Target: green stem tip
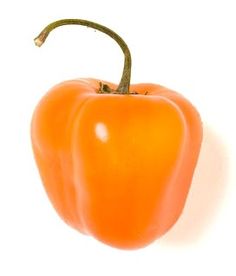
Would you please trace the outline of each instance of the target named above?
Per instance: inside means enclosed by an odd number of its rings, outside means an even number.
[[[129,94],[130,81],[131,77],[131,55],[128,46],[120,36],[110,29],[104,26],[97,23],[86,20],[78,19],[62,19],[64,20],[59,20],[52,23],[46,26],[41,32],[34,40],[36,46],[40,47],[45,41],[50,32],[56,28],[63,25],[81,25],[89,27],[100,31],[106,34],[112,38],[118,43],[122,50],[124,54],[124,64],[122,76],[119,84],[116,90],[113,90],[106,85],[100,85],[100,93],[108,93]]]

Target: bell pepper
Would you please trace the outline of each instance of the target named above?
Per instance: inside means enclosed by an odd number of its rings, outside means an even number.
[[[51,31],[60,26],[70,24],[84,25],[100,31],[113,38],[120,46],[125,55],[124,68],[120,83],[116,85],[109,82],[90,78],[65,81],[53,87],[41,100],[34,111],[31,127],[32,146],[36,162],[47,194],[57,212],[65,222],[82,233],[90,235],[110,246],[125,249],[134,249],[146,246],[168,231],[181,215],[190,187],[194,171],[199,154],[202,138],[202,124],[199,114],[193,105],[180,94],[160,85],[147,83],[130,85],[131,69],[131,57],[129,49],[123,39],[110,29],[99,24],[85,20],[77,19],[66,19],[51,23],[40,33],[35,40],[36,45],[41,46]]]

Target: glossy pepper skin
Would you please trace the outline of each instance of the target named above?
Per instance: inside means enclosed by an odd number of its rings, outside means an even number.
[[[123,73],[119,85],[93,79],[79,79],[64,82],[53,87],[42,99],[36,108],[32,119],[31,134],[34,154],[45,189],[54,207],[62,218],[71,226],[83,233],[91,235],[106,244],[123,249],[136,249],[147,245],[165,233],[175,222],[182,212],[189,189],[199,153],[202,137],[202,127],[200,117],[195,108],[181,95],[159,85],[149,84],[130,85],[131,69],[131,55],[127,45],[120,36],[108,28],[97,23],[81,19],[62,19],[49,24],[34,40],[37,46],[41,46],[51,31],[57,27],[69,24],[83,25],[101,31],[114,39],[120,46],[125,56]]]
[[[70,225],[83,233],[91,235],[104,243],[118,248],[129,249],[139,248],[147,245],[165,233],[178,219],[183,209],[190,186],[200,149],[202,137],[202,126],[199,114],[193,106],[180,94],[158,85],[150,84],[143,84],[131,85],[130,90],[138,93],[125,95],[115,94],[98,94],[100,81],[93,79],[79,79],[64,82],[54,87],[45,95],[36,108],[33,116],[31,131],[32,143],[35,157],[45,189],[54,207],[62,218]],[[115,85],[104,82],[114,89]]]

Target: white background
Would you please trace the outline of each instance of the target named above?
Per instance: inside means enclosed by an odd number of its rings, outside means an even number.
[[[235,129],[236,99],[236,12],[235,1],[223,0],[174,1],[166,0],[124,1],[100,0],[53,1],[7,0],[0,4],[0,143],[0,275],[58,275],[163,275],[236,275],[235,258],[236,236],[236,182],[235,164],[236,160],[236,133]],[[124,251],[111,248],[73,230],[61,221],[49,202],[40,181],[37,169],[33,159],[30,141],[30,123],[33,110],[38,101],[51,86],[63,80],[80,77],[95,77],[115,82],[119,81],[123,63],[122,53],[117,45],[107,36],[86,28],[77,26],[68,26],[55,30],[41,49],[34,46],[33,39],[44,26],[55,20],[69,17],[89,19],[105,25],[118,32],[126,41],[132,53],[133,60],[132,83],[151,82],[161,84],[180,92],[198,108],[204,123],[204,140],[200,157],[184,213],[172,229],[163,237],[144,249],[133,251]]]

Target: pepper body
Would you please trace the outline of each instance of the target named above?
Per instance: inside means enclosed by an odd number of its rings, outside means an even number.
[[[150,84],[143,84],[131,85],[130,90],[138,94],[99,94],[99,81],[92,79],[79,79],[61,83],[53,88],[45,95],[36,108],[33,116],[31,130],[32,143],[35,157],[43,183],[49,198],[60,216],[70,225],[84,234],[88,234],[109,245],[120,248],[131,249],[145,246],[164,234],[178,219],[183,209],[190,186],[200,149],[202,137],[202,127],[199,115],[195,108],[180,94],[158,85]],[[111,88],[115,89],[115,84],[107,83]]]

